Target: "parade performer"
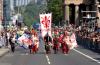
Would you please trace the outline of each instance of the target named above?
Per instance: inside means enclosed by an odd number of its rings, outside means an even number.
[[[62,47],[63,41],[64,33],[61,33],[58,39],[60,49]]]
[[[30,51],[30,55],[32,52],[32,44],[28,44],[30,45],[28,46]]]
[[[29,37],[29,42],[28,40],[29,45],[27,46],[29,46],[30,54],[32,53],[33,43],[33,39],[32,41],[31,37]]]
[[[63,39],[62,48],[63,53],[68,54],[70,45],[70,39],[68,33],[65,32],[64,35]]]
[[[32,28],[31,32],[33,36],[36,32],[33,28]]]
[[[50,53],[51,52],[50,47],[51,42],[52,44],[52,39],[51,38],[48,34],[48,32],[44,37],[45,46],[46,54]]]
[[[76,38],[75,33],[73,28],[67,27],[66,31],[65,31],[63,40],[66,44],[67,46],[67,50],[66,50],[68,54],[69,50],[70,50],[78,46],[76,40]]]
[[[70,37],[70,40],[71,44],[70,45],[70,49],[72,49],[76,47],[78,47],[75,34],[74,31]]]
[[[57,36],[55,34],[55,37],[53,39],[53,49],[55,54],[58,52],[59,44]]]
[[[39,39],[37,33],[34,33],[34,35],[32,35],[32,39],[34,43],[34,47],[32,49],[33,53],[36,53],[38,51],[39,45]]]
[[[27,33],[25,33],[20,37],[18,38],[17,42],[19,45],[20,46],[24,48],[24,49],[28,49],[30,44],[33,44],[33,41],[31,39],[31,35]],[[30,41],[31,41],[31,42],[30,43]]]

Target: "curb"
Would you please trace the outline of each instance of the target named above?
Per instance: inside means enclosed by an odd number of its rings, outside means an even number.
[[[11,49],[6,49],[6,51],[0,54],[0,58],[7,54],[10,50]]]

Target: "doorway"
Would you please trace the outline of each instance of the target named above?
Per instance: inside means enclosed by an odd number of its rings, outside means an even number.
[[[70,4],[69,7],[69,20],[70,24],[75,24],[75,5],[74,4]]]

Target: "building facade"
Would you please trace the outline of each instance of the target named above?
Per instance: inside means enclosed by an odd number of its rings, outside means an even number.
[[[64,17],[66,21],[68,21],[70,23],[79,25],[81,21],[82,22],[87,21],[88,18],[90,18],[94,20],[97,18],[95,17],[98,17],[97,13],[100,13],[100,12],[96,11],[98,10],[98,4],[96,3],[100,0],[64,0],[65,10],[65,14],[64,12],[65,16],[64,14],[65,17]],[[100,16],[99,17],[100,19]]]
[[[98,19],[97,22],[98,20],[98,25],[100,29],[100,0],[97,0],[96,4],[97,2],[97,15]]]
[[[9,24],[10,18],[11,9],[10,8],[10,0],[3,0],[3,4],[4,2],[3,7],[3,19],[4,23],[2,24],[6,24],[4,25]]]
[[[3,0],[0,0],[0,24],[2,22],[3,18]]]
[[[14,0],[14,5],[15,7],[20,6],[25,6],[29,4],[32,0]]]
[[[3,0],[0,0],[0,36],[1,34],[2,29],[3,31],[2,21],[3,23]]]

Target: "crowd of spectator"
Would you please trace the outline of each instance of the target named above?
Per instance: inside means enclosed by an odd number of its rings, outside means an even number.
[[[77,36],[77,40],[78,44],[84,48],[89,49],[96,52],[100,52],[100,37],[99,26],[98,28],[97,23],[94,28],[95,29],[92,28],[90,29],[85,23],[85,25],[78,27],[77,31],[76,32]],[[90,30],[92,29],[92,31]]]

